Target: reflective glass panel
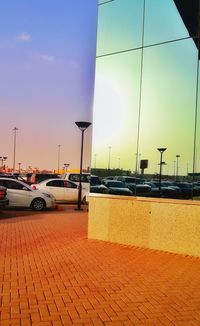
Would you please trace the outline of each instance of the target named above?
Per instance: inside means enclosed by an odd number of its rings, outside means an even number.
[[[195,109],[196,73],[197,63],[197,50],[192,39],[184,41],[181,41],[171,44],[153,47],[144,50],[144,62],[143,77],[142,100],[141,120],[140,129],[140,148],[141,158],[149,160],[148,168],[145,173],[146,174],[155,178],[159,178],[160,168],[160,153],[156,148],[167,148],[163,155],[162,164],[162,169],[163,179],[177,181],[189,181],[187,177],[188,171],[192,169],[193,161],[193,149],[194,131]]]
[[[112,52],[121,51],[126,49],[133,48],[141,46],[142,18],[143,6],[143,2],[140,0],[116,0],[99,6],[98,21],[98,30],[97,51],[97,55],[103,55]]]
[[[126,169],[133,169],[134,159],[136,148],[136,141],[138,117],[139,84],[140,78],[140,71],[141,51],[139,50],[123,54],[97,59],[96,66],[95,96],[94,101],[93,126],[93,166],[104,168],[108,168],[109,148],[110,146],[110,168],[116,168],[122,166]],[[97,154],[96,161],[94,164],[94,155]]]
[[[146,45],[173,40],[180,38],[189,37],[188,31],[175,4],[174,0],[146,0],[145,17],[145,39],[144,43]]]

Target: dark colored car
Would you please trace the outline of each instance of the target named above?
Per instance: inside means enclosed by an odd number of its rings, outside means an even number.
[[[24,179],[23,177],[18,174],[0,174],[0,178],[9,178],[14,179],[27,183]]]
[[[124,183],[124,186],[130,189],[133,193],[133,195],[138,196],[145,196],[150,193],[151,189],[151,188],[149,185],[141,183],[144,181],[142,179],[134,177],[128,176],[116,176],[115,179],[120,181]]]
[[[101,183],[101,179],[97,176],[95,176],[91,175],[90,180],[90,192],[93,193],[108,193],[108,191],[109,191],[107,187]]]
[[[30,178],[30,184],[32,184],[39,183],[45,180],[50,179],[60,178],[60,175],[58,174],[42,173],[33,173]]]
[[[174,185],[178,186],[181,190],[181,198],[187,199],[191,199],[193,195],[195,195],[195,188],[193,189],[192,183],[186,182],[174,182]],[[194,193],[193,192],[194,189]]]
[[[5,187],[1,186],[0,187],[0,208],[4,208],[7,204],[8,205],[9,202],[7,198],[6,197],[7,191]]]
[[[161,184],[160,194],[159,191],[159,182],[155,181],[149,181],[144,183],[148,185],[151,187],[151,191],[146,195],[149,197],[154,197],[171,198],[179,198],[180,191],[181,190],[176,187],[170,186],[169,185],[167,186],[162,183]]]
[[[108,193],[110,194],[117,195],[132,196],[133,194],[131,190],[129,188],[125,187],[123,182],[116,180],[104,180],[103,183],[108,189]]]

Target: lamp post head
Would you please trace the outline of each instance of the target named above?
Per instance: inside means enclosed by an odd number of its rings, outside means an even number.
[[[161,153],[162,153],[168,148],[157,148],[157,150]]]
[[[176,155],[177,158],[180,158],[180,155]]]
[[[81,121],[77,121],[79,122],[75,122],[75,123],[81,131],[85,131],[91,124],[91,122]]]

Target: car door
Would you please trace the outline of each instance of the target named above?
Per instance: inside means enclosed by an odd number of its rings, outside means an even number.
[[[47,182],[45,188],[42,189],[44,189],[51,193],[55,197],[56,201],[64,201],[64,183],[65,180],[57,179],[56,180],[52,180]]]
[[[6,179],[2,180],[4,185],[7,189],[7,197],[9,200],[9,206],[14,206],[29,207],[30,205],[31,195],[31,191],[21,183],[16,180],[16,181],[11,179],[9,180],[4,180]]]
[[[78,198],[78,186],[76,184],[66,180],[64,180],[64,201],[69,202],[77,202]]]

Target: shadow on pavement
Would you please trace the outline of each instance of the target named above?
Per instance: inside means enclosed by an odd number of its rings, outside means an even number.
[[[58,212],[58,214],[63,212],[64,213],[70,212],[71,215],[71,213],[75,213],[79,212],[76,209],[76,205],[68,204],[61,204],[57,205],[56,209],[47,209],[43,211],[34,211],[30,209],[14,208],[16,209],[11,208],[7,208],[3,210],[0,210],[0,221],[5,219],[9,219],[19,217],[29,217],[34,216],[34,219],[37,215],[39,217],[37,218],[42,218],[42,215],[47,214],[55,214],[55,212]],[[83,205],[83,212],[86,212],[88,207]]]

